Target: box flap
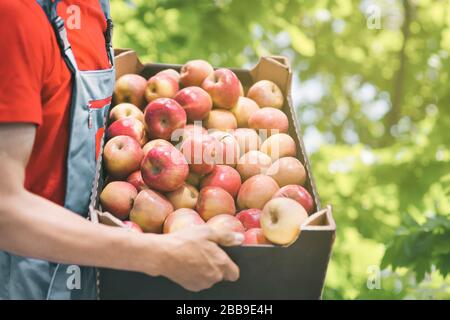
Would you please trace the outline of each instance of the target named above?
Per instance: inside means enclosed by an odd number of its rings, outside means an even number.
[[[313,214],[306,220],[302,226],[301,230],[317,231],[321,231],[325,230],[334,231],[336,230],[336,225],[332,215],[332,208],[329,204],[326,208]]]
[[[115,59],[116,79],[120,78],[123,75],[131,73],[139,74],[143,68],[143,65],[134,51],[130,49],[115,49],[114,53],[115,55]]]

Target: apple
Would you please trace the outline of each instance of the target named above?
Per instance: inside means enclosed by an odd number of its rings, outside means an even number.
[[[147,84],[147,80],[141,76],[136,74],[125,74],[118,79],[115,84],[114,91],[114,99],[117,104],[124,103],[130,103],[142,109],[145,105],[145,92]]]
[[[247,230],[244,235],[244,240],[243,245],[260,245],[271,244],[271,242],[265,237],[262,229],[260,228],[253,228],[248,230]]]
[[[137,191],[135,187],[129,183],[120,181],[116,181],[108,184],[103,190],[100,195],[100,201],[103,210],[109,212],[119,219],[123,220],[127,219],[132,208],[134,200],[137,195]]]
[[[187,183],[199,189],[202,177],[202,176],[193,172],[190,172],[186,180],[186,184]]]
[[[253,176],[260,174],[265,174],[272,164],[272,161],[270,157],[264,153],[253,150],[255,151],[250,151],[241,157],[238,161],[236,168],[239,173],[241,177],[244,181],[248,179]]]
[[[141,167],[141,171],[144,182],[151,188],[159,191],[166,192],[174,191],[181,187],[189,174],[189,167],[182,153],[172,146],[159,146],[153,148],[147,153],[142,161]]]
[[[210,186],[220,187],[229,193],[232,197],[236,197],[237,194],[241,186],[241,178],[239,174],[236,170],[229,166],[225,165],[216,165],[214,169],[211,173],[204,177],[200,184],[202,188]]]
[[[208,76],[204,81],[201,86],[205,91],[209,93],[213,101],[214,106],[218,108],[228,109],[232,109],[237,103],[239,99],[240,95],[240,82],[237,76],[231,70],[222,68],[215,71]]]
[[[249,127],[248,121],[251,115],[255,113],[260,109],[257,103],[250,99],[245,97],[240,97],[235,107],[231,110],[235,116],[237,120],[237,124],[239,128],[245,128]]]
[[[189,124],[187,125],[183,128],[178,130],[172,134],[173,140],[182,142],[186,140],[189,137],[197,135],[207,135],[208,131],[204,128],[201,125],[201,121],[199,122],[196,121],[194,124]]]
[[[145,121],[149,137],[153,139],[163,139],[169,141],[171,140],[172,133],[176,130],[185,127],[187,120],[186,113],[184,110],[175,100],[166,98],[160,98],[150,103],[145,110]]]
[[[198,199],[199,193],[194,186],[188,184],[184,184],[183,186],[174,191],[167,194],[167,198],[173,206],[175,210],[183,208],[195,209]]]
[[[179,89],[179,85],[177,81],[171,75],[167,74],[159,74],[152,77],[148,80],[145,95],[147,101],[150,102],[154,101],[160,98],[173,98],[177,93]]]
[[[157,76],[162,75],[166,75],[171,77],[172,78],[178,83],[180,82],[180,78],[181,76],[179,72],[173,69],[165,69],[167,70],[160,71],[160,72],[155,75]]]
[[[260,151],[270,156],[273,161],[275,161],[283,157],[295,157],[297,154],[297,149],[296,144],[293,138],[286,134],[278,134],[271,136],[266,140],[263,143],[260,148]]]
[[[233,135],[237,141],[239,145],[241,153],[241,155],[243,155],[250,151],[255,150],[259,150],[260,146],[262,142],[261,139],[256,131],[252,129],[246,128],[239,128],[235,130],[234,129]]]
[[[215,158],[218,164],[224,164],[235,167],[237,163],[240,156],[240,149],[239,144],[232,134],[224,131],[215,131],[210,133],[210,136],[215,139],[218,143],[215,153]]]
[[[137,191],[141,191],[145,189],[148,189],[148,187],[143,180],[142,175],[140,170],[136,170],[138,171],[133,172],[127,179],[126,181],[134,186],[137,190]]]
[[[303,187],[299,185],[286,185],[279,190],[272,198],[289,198],[294,200],[301,204],[308,213],[309,214],[313,213],[314,209],[314,201],[312,197],[308,191]]]
[[[156,139],[150,141],[143,146],[143,150],[144,154],[146,154],[153,148],[157,146],[163,146],[161,145],[171,146],[171,147],[173,146],[170,142],[163,139]]]
[[[143,231],[141,227],[137,224],[131,221],[123,221],[123,224],[125,228],[130,230],[131,231],[139,233],[143,233]]]
[[[214,168],[216,164],[215,155],[216,150],[220,143],[210,136],[206,134],[201,134],[197,135],[188,136],[181,146],[180,150],[183,154],[189,164],[191,172],[201,175],[207,174],[211,172]]]
[[[208,129],[215,129],[224,131],[229,130],[233,130],[237,128],[237,121],[233,113],[227,110],[219,109],[213,109],[208,115],[205,121],[205,127]]]
[[[163,233],[167,234],[170,233],[176,232],[183,229],[196,226],[206,224],[197,212],[191,209],[185,208],[181,208],[171,213],[166,219],[164,223],[163,229]]]
[[[260,228],[260,220],[261,212],[263,212],[259,209],[248,209],[240,212],[236,215],[236,218],[238,218],[244,226],[246,230],[248,230],[254,228]]]
[[[262,209],[264,206],[273,196],[279,189],[279,187],[274,179],[268,176],[262,175],[255,175],[247,180],[243,183],[240,190],[238,194],[237,201],[239,209],[243,210],[248,209]]]
[[[210,186],[201,189],[196,207],[197,211],[204,220],[207,221],[213,217],[220,214],[225,214],[235,216],[236,210],[234,200],[232,196],[228,192],[223,189],[219,187],[214,187]]]
[[[208,219],[207,224],[211,229],[216,230],[220,232],[229,232],[244,233],[245,229],[241,222],[235,217],[233,215],[225,214],[220,214],[213,217],[209,220]]]
[[[244,88],[241,81],[240,83],[239,81],[240,91],[240,96],[243,97],[245,96],[245,93]]]
[[[248,121],[249,127],[260,131],[264,130],[268,137],[275,134],[280,133],[288,133],[289,124],[288,117],[280,110],[273,108],[262,108],[251,115]]]
[[[208,114],[212,108],[212,100],[208,93],[199,87],[188,87],[179,91],[174,98],[183,108],[186,112],[188,121],[200,121],[206,118]]]
[[[128,136],[117,136],[108,141],[105,145],[103,155],[106,169],[110,176],[116,179],[124,179],[132,173],[140,168],[140,165],[144,155],[140,145],[136,140]]]
[[[106,135],[108,139],[118,136],[128,136],[138,141],[141,146],[147,142],[147,137],[145,128],[143,123],[137,119],[132,117],[123,118],[118,120],[114,122],[108,127]]]
[[[135,199],[133,207],[130,213],[130,220],[140,226],[144,232],[151,233],[161,233],[164,222],[168,215],[173,212],[173,208],[170,202],[162,195],[152,190],[148,189],[140,192]]]
[[[110,122],[114,122],[121,119],[129,117],[133,117],[142,122],[144,122],[144,115],[142,111],[136,106],[130,103],[120,103],[110,110]]]
[[[299,236],[303,222],[308,218],[308,215],[304,208],[297,202],[288,198],[276,198],[269,201],[264,207],[261,216],[261,226],[265,237],[273,243],[281,245],[288,245],[293,243]]]
[[[267,170],[266,174],[274,179],[278,184],[281,187],[292,184],[303,185],[306,181],[307,177],[305,168],[301,162],[297,159],[293,157],[283,157],[273,163],[271,167]]]
[[[180,81],[183,87],[195,86],[199,87],[208,76],[214,72],[213,68],[207,61],[201,60],[191,60],[186,63],[181,69],[181,74]]]
[[[249,90],[247,96],[254,101],[262,108],[270,107],[279,109],[283,107],[284,102],[284,98],[283,94],[280,89],[276,84],[271,81],[267,80],[263,80],[254,84]]]

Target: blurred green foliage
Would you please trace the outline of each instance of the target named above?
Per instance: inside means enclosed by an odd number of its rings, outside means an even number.
[[[446,0],[221,0],[112,0],[112,11],[115,22],[115,46],[132,48],[137,51],[144,61],[182,63],[192,58],[203,58],[222,66],[252,66],[261,55],[280,54],[290,58],[295,74],[293,93],[296,106],[299,110],[305,138],[322,202],[332,204],[338,227],[337,237],[324,291],[325,299],[450,299],[450,145],[450,1]],[[381,280],[375,289],[370,282],[379,276]]]

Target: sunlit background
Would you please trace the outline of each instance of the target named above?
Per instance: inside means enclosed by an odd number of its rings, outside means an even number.
[[[136,50],[144,62],[183,63],[192,58],[204,58],[217,66],[252,67],[260,56],[275,54],[289,56],[294,72],[293,98],[300,114],[304,139],[312,161],[313,171],[323,203],[333,205],[338,228],[337,237],[324,291],[324,299],[450,299],[450,213],[450,0],[309,0],[112,0],[112,12],[115,23],[114,46]],[[380,282],[375,281],[378,273],[380,269]]]

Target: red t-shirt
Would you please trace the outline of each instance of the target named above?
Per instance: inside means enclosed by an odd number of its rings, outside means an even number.
[[[71,74],[62,57],[52,28],[43,10],[34,0],[0,0],[0,14],[0,123],[31,123],[37,125],[36,138],[30,159],[26,169],[25,189],[59,204],[64,204],[66,180],[66,162],[68,142],[68,119],[71,96]],[[58,6],[58,14],[65,20],[74,13],[68,6],[76,5],[80,8],[79,21],[80,29],[66,29],[80,70],[94,70],[105,69],[110,67],[105,45],[104,32],[106,28],[106,21],[98,0],[62,0]]]

